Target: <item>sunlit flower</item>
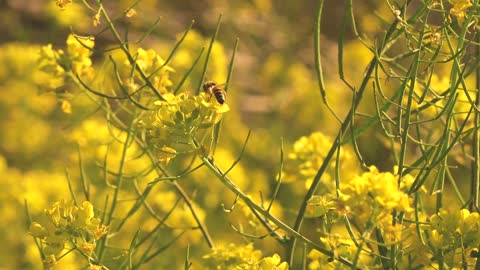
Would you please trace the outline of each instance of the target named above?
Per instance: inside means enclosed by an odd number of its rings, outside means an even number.
[[[71,104],[68,100],[63,100],[61,103],[61,107],[62,111],[66,114],[70,114],[72,113]]]
[[[93,232],[93,236],[95,240],[98,240],[104,236],[108,233],[108,227],[105,225],[101,224],[97,226],[97,227]]]
[[[262,258],[262,251],[254,249],[253,244],[243,245],[236,245],[232,243],[226,245],[219,245],[215,248],[208,254],[202,257],[205,259],[218,269],[258,269],[253,267],[257,266],[258,268],[258,264]]]
[[[81,76],[91,76],[93,72],[92,62],[90,58],[92,54],[94,45],[94,39],[91,37],[82,37],[70,34],[66,40],[68,56],[71,63],[71,67],[73,72]]]
[[[145,130],[148,139],[157,149],[159,160],[164,161],[169,161],[177,155],[181,151],[192,151],[194,148],[185,143],[177,143],[182,141],[189,142],[199,130],[203,130],[217,123],[221,120],[223,113],[227,112],[229,108],[227,104],[220,104],[208,101],[208,96],[204,93],[195,96],[191,96],[184,93],[175,96],[169,93],[164,95],[165,101],[155,101],[156,110],[148,114],[138,122],[138,126]]]
[[[31,235],[40,239],[45,245],[44,252],[47,254],[60,255],[66,246],[76,242],[79,249],[90,256],[96,247],[95,241],[106,234],[107,229],[105,225],[100,224],[100,220],[94,217],[93,207],[89,201],[83,202],[81,207],[76,207],[73,201],[62,201],[57,202],[50,208],[45,210],[49,222],[43,225],[35,222],[31,223],[30,230]],[[88,241],[85,239],[91,239]]]
[[[161,57],[152,49],[146,50],[142,48],[139,48],[134,55],[135,57],[135,66],[139,68],[149,79],[149,80],[155,88],[161,95],[169,92],[167,88],[173,84],[170,78],[170,73],[174,72],[173,68],[165,64],[165,60]],[[139,87],[145,84],[144,79],[137,70],[134,72],[134,76],[132,78],[132,65],[128,59],[124,59],[120,72],[123,82],[127,87],[130,92],[134,92],[138,90]]]
[[[281,257],[277,254],[272,255],[274,256],[263,258],[259,263],[259,270],[288,270],[288,263],[286,262],[281,262]]]
[[[456,17],[459,23],[459,24],[463,24],[466,14],[466,10],[470,7],[473,6],[470,0],[451,0],[452,4],[452,8],[450,10],[450,14],[451,14]]]
[[[321,166],[328,151],[332,145],[332,139],[320,132],[314,132],[308,136],[304,136],[297,140],[293,145],[293,149],[287,156],[282,173],[282,182],[289,183],[299,181],[304,181],[306,188],[309,188],[318,170]],[[359,169],[353,153],[350,148],[341,148],[339,166],[342,173],[341,177],[349,178],[354,176]],[[332,190],[334,181],[332,176],[335,170],[335,162],[331,162],[329,168],[322,177],[321,183],[325,185],[326,190]]]
[[[88,255],[91,255],[93,252],[96,246],[95,243],[82,242],[78,247],[80,250]]]
[[[165,145],[159,150],[159,160],[163,162],[168,163],[171,159],[175,158],[176,154],[176,150],[172,148]]]
[[[336,204],[332,195],[328,194],[324,196],[318,196],[316,195],[311,197],[308,201],[306,211],[306,217],[318,217],[326,215],[328,211],[335,209],[336,209]]]

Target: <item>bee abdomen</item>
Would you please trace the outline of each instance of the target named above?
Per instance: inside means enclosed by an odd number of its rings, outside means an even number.
[[[214,88],[213,91],[213,93],[215,97],[219,104],[224,104],[226,99],[226,92],[223,90],[219,88]]]

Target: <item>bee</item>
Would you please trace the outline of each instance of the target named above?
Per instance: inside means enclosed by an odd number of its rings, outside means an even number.
[[[210,99],[212,95],[213,95],[219,104],[224,104],[226,99],[226,93],[217,83],[210,81],[208,82],[207,82],[203,85],[203,89],[205,93],[210,94]]]

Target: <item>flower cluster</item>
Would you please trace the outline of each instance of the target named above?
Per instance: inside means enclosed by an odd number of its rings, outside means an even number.
[[[370,235],[369,231],[376,230],[382,234],[382,245],[388,247],[403,242],[410,234],[405,234],[405,224],[395,222],[391,212],[404,213],[404,217],[410,217],[413,210],[411,200],[405,191],[414,179],[411,175],[404,175],[402,184],[398,185],[398,175],[387,172],[379,172],[376,167],[371,166],[369,171],[342,182],[337,196],[330,194],[312,196],[308,202],[306,210],[306,217],[318,217],[323,219],[325,225],[318,229],[323,234],[320,238],[325,247],[331,250],[334,254],[334,258],[341,256],[347,258],[353,258],[357,252],[359,256],[358,266],[371,266],[378,263],[369,256],[367,250],[359,253],[356,246],[345,231],[334,233],[341,227],[339,223],[340,217],[344,216],[348,218],[355,229],[362,235]],[[327,264],[335,269],[341,264],[316,251],[312,251],[309,256],[311,269],[316,269],[316,265]],[[366,241],[377,241],[373,238]]]
[[[72,34],[68,36],[66,43],[67,45],[66,52],[60,49],[58,50],[54,50],[51,44],[42,47],[38,61],[38,68],[40,72],[37,80],[40,87],[47,91],[55,90],[65,85],[65,84],[70,72],[79,76],[90,78],[93,74],[92,60],[90,59],[94,45],[94,40],[90,37],[80,37]]]
[[[452,7],[450,10],[450,14],[456,17],[460,25],[461,24],[462,24],[465,18],[466,14],[466,10],[472,6],[474,6],[473,5],[470,0],[452,0]]]
[[[359,224],[364,224],[372,218],[372,214],[378,217],[385,216],[390,216],[392,210],[403,212],[413,212],[411,205],[410,198],[398,186],[398,176],[388,172],[379,172],[375,166],[371,166],[369,171],[355,177],[341,186],[340,190],[339,203],[349,207],[348,212],[352,213]]]
[[[167,86],[168,88],[173,84],[169,76],[174,70],[171,66],[165,65],[165,61],[152,49],[147,50],[139,48],[134,56],[135,56],[135,62],[133,67],[128,59],[124,59],[123,64],[120,70],[120,75],[122,79],[122,82],[126,87],[129,93],[135,92],[144,86],[145,80],[138,70],[133,70],[131,69],[139,68],[149,80],[153,86],[160,94],[164,94],[168,92]]]
[[[161,160],[167,161],[174,157],[179,150],[186,151],[193,149],[191,143],[192,138],[194,137],[198,130],[207,128],[219,122],[223,114],[229,110],[228,104],[219,104],[216,100],[204,92],[199,95],[193,96],[183,93],[176,96],[172,94],[164,94],[165,101],[159,101],[155,102],[156,109],[141,120],[139,122],[139,126],[145,130],[148,139],[158,151]]]
[[[318,170],[321,166],[328,151],[332,144],[332,140],[321,132],[315,132],[308,136],[304,136],[302,137],[294,143],[292,152],[288,154],[287,158],[284,163],[284,167],[282,173],[283,176],[282,181],[288,183],[299,181],[304,181],[307,188],[309,187]],[[342,174],[342,178],[351,178],[360,169],[351,150],[347,148],[342,148],[340,152],[340,160],[339,164]],[[322,177],[322,183],[326,188],[326,190],[332,190],[333,186],[333,175],[335,168],[335,162],[331,162],[329,169]]]
[[[471,213],[468,209],[454,210],[441,209],[440,211],[429,218],[423,217],[421,224],[411,224],[404,232],[403,250],[409,257],[409,268],[413,267],[419,269],[419,267],[432,266],[438,269],[439,264],[454,269],[465,269],[469,266],[473,267],[478,257],[478,247],[480,243],[480,216],[477,212]]]
[[[312,270],[323,269],[352,269],[344,265],[337,260],[339,257],[348,258],[353,258],[358,251],[358,249],[354,242],[348,237],[345,237],[344,234],[335,233],[330,235],[320,238],[321,243],[327,248],[329,248],[333,253],[333,257],[329,257],[323,254],[316,250],[312,250],[308,253],[307,257],[309,260],[308,269]],[[357,264],[358,267],[368,269],[367,267],[372,265],[372,258],[365,252],[359,253],[359,258]],[[366,249],[365,251],[371,251]]]
[[[458,262],[450,266],[461,266],[462,257],[464,258],[469,257],[470,252],[479,246],[480,242],[480,217],[479,213],[472,213],[466,209],[462,209],[458,211],[449,211],[442,209],[441,211],[430,218],[431,226],[429,233],[430,235],[430,240],[429,242],[434,249],[436,253],[441,253],[447,261]]]
[[[254,249],[253,244],[249,244],[244,246],[238,246],[232,243],[226,246],[220,246],[213,249],[211,253],[204,256],[203,258],[205,259],[218,269],[232,270],[236,269],[255,270],[287,270],[289,265],[285,262],[281,262],[281,258],[277,253],[270,257],[262,257],[262,251]]]
[[[32,236],[40,239],[45,246],[43,251],[46,256],[45,264],[50,265],[55,263],[58,257],[65,248],[69,247],[77,250],[87,256],[91,256],[96,246],[96,241],[107,234],[107,227],[100,223],[100,219],[94,217],[94,212],[92,204],[86,200],[80,207],[75,206],[73,201],[67,202],[63,200],[54,204],[52,208],[44,210],[49,222],[42,224],[33,222],[30,227],[30,232]]]

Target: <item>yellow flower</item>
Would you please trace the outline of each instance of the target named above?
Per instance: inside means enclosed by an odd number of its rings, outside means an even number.
[[[71,104],[68,100],[63,100],[61,104],[61,108],[64,113],[66,114],[70,114],[72,113]]]
[[[75,206],[73,201],[66,201],[62,200],[54,204],[51,209],[44,209],[49,221],[46,225],[33,222],[29,230],[33,237],[43,238],[46,246],[44,250],[46,254],[52,254],[57,255],[61,253],[67,243],[81,243],[78,248],[88,254],[92,253],[95,247],[95,242],[87,243],[82,239],[89,239],[93,236],[94,240],[97,240],[106,234],[108,228],[104,225],[100,224],[100,219],[94,217],[94,212],[93,205],[87,201],[83,202],[81,207]]]
[[[165,60],[161,57],[152,49],[147,50],[140,48],[136,51],[135,58],[135,65],[140,68],[143,73],[147,76],[157,91],[163,95],[169,92],[167,88],[174,84],[170,79],[170,73],[176,71],[171,67],[165,64]],[[132,66],[128,59],[124,59],[123,65],[120,71],[121,77],[130,92],[137,91],[139,87],[145,83],[144,80],[136,70],[133,76],[131,76]]]
[[[429,235],[429,244],[437,250],[441,250],[445,262],[450,261],[455,262],[449,266],[461,267],[462,257],[467,259],[468,263],[473,263],[474,259],[469,256],[469,253],[473,250],[477,248],[480,243],[480,238],[479,234],[480,230],[480,217],[478,213],[470,213],[470,211],[466,209],[446,211],[446,209],[442,209],[436,214],[430,217],[430,227],[427,231]]]
[[[94,39],[91,37],[81,37],[72,34],[68,36],[66,43],[67,47],[68,56],[71,62],[71,67],[73,72],[81,76],[85,76],[89,77],[93,74],[93,70],[92,63],[90,57],[93,51],[94,43]]]
[[[431,233],[431,237],[430,241],[433,246],[439,249],[442,249],[446,247],[443,235],[442,235],[436,230],[432,230]]]
[[[78,248],[83,252],[90,256],[93,252],[97,244],[91,243],[83,242],[85,243],[81,243]]]
[[[171,159],[175,158],[176,154],[176,150],[172,148],[165,145],[160,149],[159,154],[159,160],[162,162],[168,163]]]
[[[281,262],[281,259],[279,255],[278,254],[274,254],[274,255],[270,257],[266,257],[261,260],[259,264],[259,269],[262,270],[287,270],[288,268],[288,263],[286,262]]]
[[[313,196],[308,200],[307,204],[306,213],[306,217],[320,217],[325,215],[329,211],[335,209],[335,207],[336,203],[335,203],[333,195],[328,194],[324,196]]]
[[[88,58],[90,57],[93,51],[92,50],[94,46],[94,38],[92,37],[83,37],[71,34],[67,37],[66,43],[68,55],[73,59],[77,59]]]
[[[451,14],[456,17],[459,23],[459,24],[463,24],[464,19],[466,15],[466,11],[470,6],[471,8],[472,4],[470,0],[451,0],[452,4],[452,8],[450,10],[450,14]]]
[[[108,233],[108,227],[106,225],[100,224],[93,232],[93,236],[95,240],[98,240]]]
[[[219,245],[215,248],[208,254],[202,257],[212,263],[212,267],[224,267],[219,269],[256,269],[252,267],[258,264],[262,256],[262,252],[259,250],[255,250],[252,243],[243,246],[239,246],[232,243],[226,245]]]
[[[371,166],[369,171],[357,176],[350,180],[343,183],[340,190],[343,195],[341,203],[349,206],[354,217],[365,223],[370,218],[372,214],[378,216],[382,213],[388,213],[392,210],[395,210],[409,213],[413,211],[411,204],[411,200],[408,195],[398,188],[398,176],[388,172],[384,173],[379,172],[376,167]]]
[[[228,105],[209,102],[205,93],[193,96],[183,93],[175,95],[168,93],[164,95],[165,100],[155,102],[156,110],[148,114],[138,122],[138,126],[144,130],[148,139],[158,150],[158,158],[162,161],[168,161],[175,157],[179,152],[186,152],[194,150],[194,147],[179,142],[184,141],[188,142],[200,131],[212,126],[220,121],[224,113],[229,110]]]
[[[92,218],[93,220],[94,215],[93,206],[90,202],[86,201],[84,201],[81,208],[77,208],[77,216],[75,219],[75,225],[80,228],[84,228],[91,223]]]
[[[90,264],[88,270],[101,270],[104,268],[100,265],[96,265]]]
[[[322,164],[329,148],[332,146],[332,139],[320,132],[314,132],[308,136],[304,136],[298,139],[293,145],[293,150],[287,156],[282,173],[282,181],[285,183],[290,183],[298,181],[304,181],[306,187],[309,188],[318,170]],[[340,152],[340,160],[339,165],[342,172],[342,177],[348,178],[353,177],[359,168],[353,153],[350,148],[342,148]],[[331,190],[334,188],[332,178],[335,168],[335,162],[331,162],[330,166],[326,173],[322,176],[322,184],[324,184],[325,190]]]

